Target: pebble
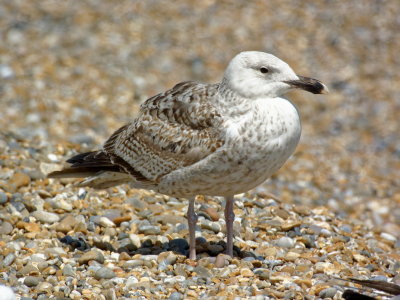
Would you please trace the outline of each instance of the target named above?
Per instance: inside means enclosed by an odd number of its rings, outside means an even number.
[[[116,277],[116,275],[114,271],[109,268],[105,267],[102,267],[96,271],[94,277],[99,280],[102,279],[111,279],[115,277]]]
[[[141,225],[143,226],[139,226],[139,233],[142,233],[146,235],[157,235],[161,233],[161,229],[157,226],[149,225]]]
[[[254,269],[253,272],[256,275],[261,279],[265,280],[269,280],[270,276],[270,270],[263,268],[256,268],[258,269]]]
[[[115,223],[108,218],[106,217],[100,217],[99,222],[98,220],[98,224],[104,227],[114,227],[116,226]]]
[[[44,280],[38,277],[32,276],[26,276],[24,280],[24,284],[28,286],[28,287],[32,287],[36,286],[41,282]]]
[[[254,275],[254,273],[248,268],[242,268],[240,271],[241,276],[246,277],[253,277]]]
[[[41,282],[41,284],[40,282],[36,288],[36,290],[40,293],[51,293],[52,291],[52,285],[48,282]]]
[[[16,298],[16,296],[12,288],[9,287],[4,285],[0,284],[0,295],[2,295],[2,300],[15,300]]]
[[[75,277],[76,274],[75,273],[72,266],[70,264],[66,264],[62,270],[63,276],[68,276]]]
[[[218,221],[220,218],[220,216],[216,208],[212,207],[202,207],[201,210],[213,221]]]
[[[82,255],[79,259],[78,262],[81,264],[86,264],[90,261],[93,260],[98,262],[101,264],[103,264],[105,260],[104,256],[103,255],[100,251],[96,250],[90,250]]]
[[[207,252],[212,256],[216,256],[220,253],[224,251],[224,247],[222,245],[216,244],[207,244]]]
[[[212,277],[212,274],[210,270],[202,266],[198,266],[194,268],[193,271],[194,272],[198,275],[197,276],[205,278],[209,278]]]
[[[295,243],[293,239],[288,237],[281,237],[276,243],[277,246],[283,248],[293,248]]]
[[[18,172],[14,174],[9,181],[9,184],[11,184],[15,186],[17,188],[24,186],[26,186],[30,184],[30,178],[27,174],[19,172]]]
[[[5,221],[0,225],[0,235],[7,235],[11,233],[14,227],[9,223],[10,222]]]
[[[55,197],[47,201],[56,209],[61,209],[65,211],[70,212],[74,209],[73,208],[72,204],[66,201],[66,199],[67,195],[65,193],[59,194]]]
[[[129,236],[129,240],[136,248],[136,249],[141,247],[141,241],[139,236],[135,234],[130,234]]]
[[[5,204],[7,202],[8,198],[6,194],[7,193],[5,193],[2,191],[0,191],[0,204]]]
[[[206,219],[202,219],[200,222],[201,228],[204,229],[210,230],[215,232],[216,233],[220,232],[221,230],[221,225],[219,223],[210,221],[211,220]]]
[[[380,235],[382,238],[391,242],[396,242],[397,238],[394,236],[388,233],[382,232]]]
[[[3,258],[2,264],[4,267],[8,267],[9,266],[13,263],[16,258],[16,255],[13,253],[9,253],[9,255],[8,253],[4,259]]]
[[[184,295],[178,292],[173,292],[168,298],[168,300],[180,300],[184,299]]]
[[[323,299],[330,298],[334,298],[335,294],[336,296],[337,290],[337,289],[332,287],[331,288],[327,288],[320,291],[318,295],[319,297]]]
[[[216,258],[215,263],[214,263],[216,268],[221,268],[227,266],[228,263],[229,265],[229,260],[228,262],[227,258],[225,254],[219,254]]]
[[[163,263],[167,265],[174,265],[177,260],[177,256],[174,252],[170,251],[166,252],[164,252],[160,253],[158,257],[157,256],[157,261],[159,264]]]
[[[49,212],[43,211],[34,211],[34,212],[30,214],[42,223],[55,223],[59,221],[60,219],[60,218],[57,214]]]
[[[60,221],[55,228],[58,231],[65,233],[65,234],[72,230],[78,223],[78,222],[74,216],[72,215],[68,215]]]
[[[186,239],[178,238],[179,239],[174,239],[169,242],[169,250],[179,252],[177,253],[185,254],[185,252],[189,249],[189,245]]]

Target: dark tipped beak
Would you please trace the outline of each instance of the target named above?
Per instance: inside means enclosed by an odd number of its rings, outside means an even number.
[[[301,76],[298,75],[299,80],[294,80],[286,81],[284,82],[290,85],[294,88],[299,88],[312,93],[315,94],[325,94],[330,93],[328,89],[323,83],[318,80],[312,78]]]

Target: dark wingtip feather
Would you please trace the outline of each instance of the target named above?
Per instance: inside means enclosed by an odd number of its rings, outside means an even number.
[[[55,171],[48,174],[47,175],[48,178],[83,178],[95,175],[96,173],[100,171],[99,169],[87,168],[68,168],[59,171]]]
[[[93,152],[87,152],[78,154],[68,159],[67,162],[71,164],[79,164],[84,163],[88,156],[95,154],[95,152],[91,151]]]

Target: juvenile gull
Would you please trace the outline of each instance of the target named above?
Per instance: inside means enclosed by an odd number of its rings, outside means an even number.
[[[195,227],[197,219],[194,209],[195,195],[223,196],[226,200],[225,213],[227,242],[227,254],[233,256],[233,247],[234,195],[248,191],[263,182],[279,169],[294,151],[299,140],[301,132],[301,125],[297,110],[291,102],[281,96],[293,88],[299,88],[315,94],[327,93],[327,88],[318,80],[296,75],[289,65],[271,54],[260,52],[251,51],[238,54],[229,64],[220,83],[214,84],[204,84],[193,82],[183,82],[176,85],[171,89],[148,99],[142,106],[136,119],[114,132],[100,150],[76,155],[67,161],[72,164],[69,168],[49,174],[49,177],[82,177],[86,178],[80,185],[98,188],[105,188],[129,182],[132,187],[153,190],[163,194],[190,199],[187,214],[189,229],[189,259],[196,259],[195,242]]]

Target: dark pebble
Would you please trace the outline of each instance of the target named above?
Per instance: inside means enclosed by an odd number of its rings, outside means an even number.
[[[94,246],[102,250],[110,251],[112,252],[116,252],[115,248],[108,242],[96,241],[93,242],[93,246]]]
[[[61,242],[66,244],[70,246],[74,249],[82,250],[90,249],[90,246],[81,238],[77,239],[68,235],[60,239]]]
[[[169,242],[169,251],[174,251],[184,255],[186,255],[188,248],[189,250],[189,245],[186,239],[174,239]]]

